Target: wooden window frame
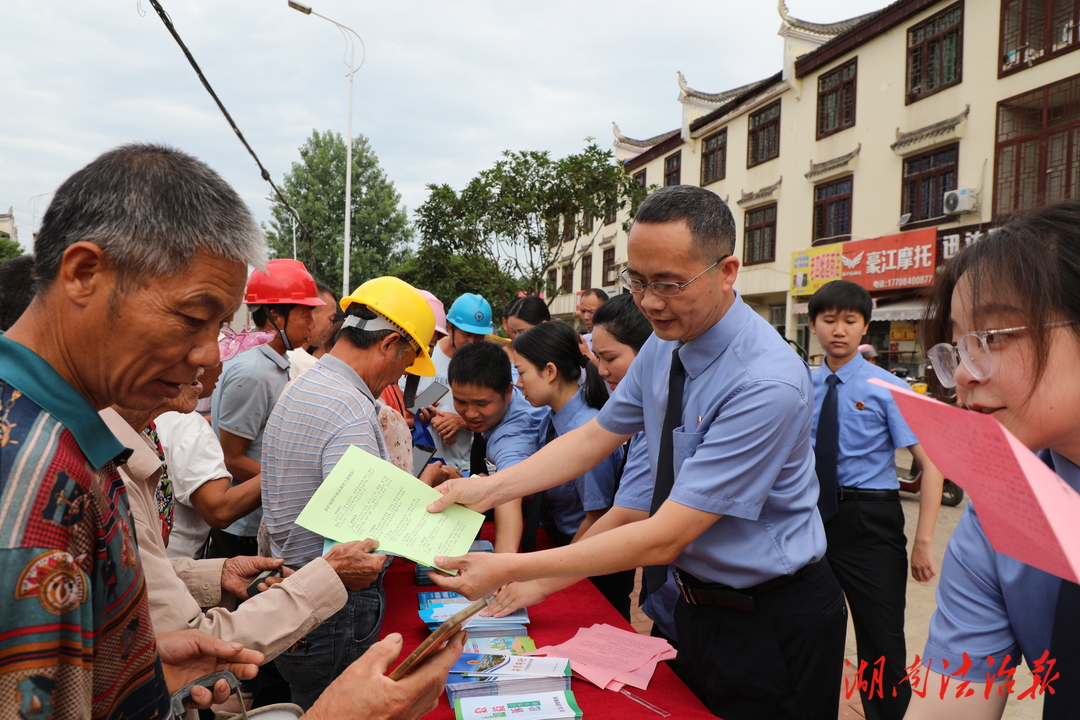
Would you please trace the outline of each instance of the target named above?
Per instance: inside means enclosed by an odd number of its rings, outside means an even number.
[[[727,129],[726,127],[702,140],[701,181],[701,187],[726,178],[727,136]],[[716,141],[714,145],[710,147],[711,141]],[[714,159],[719,155],[719,160]]]
[[[618,285],[618,280],[614,279],[609,283],[607,279],[610,271],[613,270],[616,264],[615,259],[615,248],[611,247],[604,250],[602,258],[602,266],[601,287],[608,287]]]
[[[1045,203],[1067,198],[1080,199],[1080,182],[1069,176],[1069,169],[1080,162],[1080,73],[1001,101],[997,105],[995,145],[993,212],[995,216],[1033,208]],[[1053,180],[1054,170],[1048,165],[1054,150],[1052,144],[1058,136],[1063,136],[1065,160],[1061,176],[1066,188],[1063,194],[1047,196],[1048,184]],[[1029,110],[1027,120],[1029,126],[1037,125],[1037,129],[1013,132],[1005,129],[1005,112],[1007,108],[1023,105],[1026,100]],[[1012,181],[1012,189],[1005,188],[1003,177],[1010,164],[1017,169]],[[1025,150],[1034,152],[1029,155],[1029,171],[1025,174],[1022,168]],[[1061,109],[1072,110],[1074,114],[1063,116]],[[1063,101],[1060,106],[1054,107],[1055,96]],[[1030,195],[1031,204],[1025,203],[1025,195]],[[1034,188],[1025,194],[1025,184]],[[1011,195],[1008,203],[1001,202],[1007,195]]]
[[[547,293],[549,297],[553,297],[556,293],[558,274],[557,268],[549,268],[547,275]]]
[[[1054,0],[1003,0],[1000,4],[998,71],[999,78],[1014,74],[1069,53],[1080,48],[1080,0],[1073,0],[1072,10],[1054,15]],[[1018,22],[1015,38],[1007,38],[1010,22],[1008,17],[1012,8],[1017,8]],[[1030,33],[1033,26],[1042,34],[1043,46],[1036,51],[1032,51]],[[1030,16],[1034,8],[1041,8],[1043,17],[1041,21]],[[1016,47],[1007,47],[1008,40],[1015,40]]]
[[[583,291],[591,287],[592,275],[593,255],[591,251],[581,257],[581,274],[580,289]]]
[[[833,70],[818,77],[817,114],[817,132],[816,139],[819,140],[856,125],[857,61],[856,57]],[[829,128],[823,127],[824,113],[826,103],[832,97],[836,97],[836,126]],[[825,83],[836,83],[824,90]],[[845,108],[850,108],[850,113],[845,112]],[[850,70],[850,77],[844,76]]]
[[[560,286],[560,291],[568,294],[573,292],[573,263],[567,263],[562,266],[562,282]]]
[[[776,242],[777,202],[747,210],[744,215],[744,242],[743,265],[747,266],[775,262],[776,256]],[[765,239],[765,235],[771,227],[771,238]],[[755,235],[759,230],[763,234],[759,237]],[[760,255],[756,252],[761,245]],[[771,210],[771,219],[768,215]]]
[[[640,187],[647,187],[647,169],[643,169],[633,175],[634,180],[636,181]]]
[[[664,157],[664,187],[677,186],[681,184],[681,150]]]
[[[812,246],[847,241],[851,236],[851,228],[853,201],[853,175],[849,175],[827,182],[820,183],[814,186],[812,226]],[[828,215],[830,207],[846,201],[846,220],[847,232],[827,233],[829,219],[822,220],[821,214]],[[819,191],[825,191],[844,183],[849,183],[850,187],[846,193],[829,196],[823,199],[819,199]]]
[[[907,47],[905,65],[905,104],[909,105],[924,98],[961,83],[963,75],[963,54],[964,2],[958,2],[942,10],[924,21],[909,28],[906,35]],[[913,56],[918,50],[923,61],[922,76],[926,75],[926,58],[930,56],[935,43],[939,46],[955,33],[956,63],[955,77],[950,81],[941,83],[933,88],[916,92],[913,88]],[[959,20],[913,44],[913,35],[957,10],[959,11]],[[919,88],[926,84],[925,79]]]
[[[780,153],[781,119],[782,115],[781,101],[778,100],[755,112],[749,114],[747,122],[748,131],[747,148],[747,168],[755,167],[778,157]],[[757,149],[760,144],[762,135],[775,131],[775,140],[774,153],[765,157],[757,157]],[[760,124],[754,125],[767,114],[776,109],[776,117],[760,120]]]
[[[604,226],[616,223],[618,212],[619,211],[615,210],[605,215],[603,222]]]
[[[915,155],[904,158],[902,163],[901,198],[901,216],[910,213],[909,221],[904,224],[921,223],[928,225],[934,225],[953,220],[953,216],[945,215],[943,197],[947,191],[958,189],[958,171],[959,141]],[[928,159],[940,159],[949,152],[953,153],[952,163],[917,170],[909,174],[909,169],[914,163],[922,164]]]

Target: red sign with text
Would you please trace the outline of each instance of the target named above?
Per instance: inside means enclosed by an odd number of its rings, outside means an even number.
[[[932,285],[936,267],[937,228],[926,228],[867,240],[849,241],[842,246],[842,278],[854,282],[870,291],[908,288]]]

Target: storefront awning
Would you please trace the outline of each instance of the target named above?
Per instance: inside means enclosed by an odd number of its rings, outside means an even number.
[[[896,321],[903,320],[910,321],[921,320],[924,314],[926,303],[925,299],[912,299],[888,305],[878,305],[872,312],[872,321]]]

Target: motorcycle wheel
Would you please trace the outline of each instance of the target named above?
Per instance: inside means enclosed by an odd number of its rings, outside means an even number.
[[[954,507],[960,504],[964,497],[964,490],[951,481],[945,478],[943,488],[941,505]]]

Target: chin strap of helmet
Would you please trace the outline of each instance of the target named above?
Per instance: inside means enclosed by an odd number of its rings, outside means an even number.
[[[404,398],[404,408],[412,408],[415,403],[416,394],[420,380],[420,376],[410,373],[406,373],[406,378],[405,387],[403,392]]]
[[[271,314],[268,309],[266,313],[267,319],[280,336],[282,338],[286,351],[291,351],[294,349],[289,340],[286,332],[288,321],[288,315],[285,316],[285,322],[283,327],[279,329]]]

